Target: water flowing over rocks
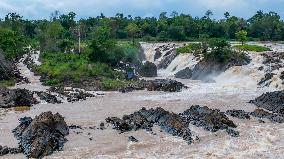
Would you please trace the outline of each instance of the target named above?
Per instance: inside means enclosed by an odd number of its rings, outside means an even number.
[[[177,56],[177,52],[176,49],[172,49],[168,51],[167,50],[166,54],[165,54],[160,62],[157,67],[159,68],[157,69],[166,69],[176,57]]]
[[[58,100],[56,96],[46,92],[35,92],[40,98],[40,100],[43,100],[47,102],[48,103],[55,104],[59,104],[63,102],[59,100]]]
[[[262,95],[254,100],[250,101],[252,103],[261,108],[263,108],[267,110],[272,111],[272,112],[284,115],[284,91],[277,91],[275,92],[269,92]]]
[[[62,150],[64,145],[67,140],[65,137],[69,134],[69,129],[62,116],[58,113],[53,115],[52,112],[45,112],[37,116],[33,119],[29,117],[25,117],[20,119],[20,125],[13,130],[14,135],[19,141],[19,147],[28,158],[42,158],[53,153],[53,152],[58,150]]]
[[[31,106],[34,104],[36,104],[39,102],[33,97],[33,93],[25,89],[16,89],[12,90],[5,88],[0,88],[0,108],[9,108],[13,107],[28,106],[30,107]]]
[[[114,129],[119,130],[121,133],[133,130],[145,129],[149,131],[151,131],[153,126],[153,124],[155,124],[159,126],[166,132],[174,136],[182,137],[182,138],[190,144],[191,144],[193,140],[191,136],[192,136],[191,132],[186,123],[182,121],[182,120],[179,115],[172,113],[167,111],[162,108],[158,107],[159,108],[153,109],[153,108],[148,110],[144,108],[132,114],[123,116],[123,118],[122,119],[115,117],[111,117],[106,119],[106,123],[111,123],[114,127]]]
[[[215,132],[219,130],[225,130],[237,127],[235,123],[228,118],[224,113],[217,109],[211,109],[205,106],[203,107],[198,105],[194,105],[196,106],[193,106],[189,109],[180,114],[185,122],[190,123],[196,126],[201,127],[208,131]],[[229,130],[229,131],[231,135],[232,130]]]
[[[186,79],[190,79],[192,76],[192,70],[188,67],[180,71],[175,74],[175,78]]]
[[[157,80],[148,81],[149,83],[147,87],[147,90],[150,91],[156,91],[173,92],[179,92],[184,88],[188,88],[185,85],[180,82],[174,80],[168,79],[155,79]]]

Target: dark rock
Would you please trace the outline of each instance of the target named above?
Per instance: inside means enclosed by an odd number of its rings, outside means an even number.
[[[4,147],[0,145],[0,156],[3,156],[9,154],[17,154],[22,152],[20,148],[11,148],[4,146]]]
[[[44,92],[36,92],[37,94],[40,98],[42,100],[46,101],[48,103],[55,104],[59,104],[63,102],[59,101],[55,95],[51,95],[50,93]]]
[[[166,132],[174,136],[178,136],[181,137],[190,144],[192,141],[191,132],[186,123],[182,121],[182,120],[179,115],[166,111],[163,109],[159,107],[160,108],[146,110],[145,108],[142,109],[132,114],[123,116],[123,119],[122,119],[115,117],[108,118],[107,117],[106,122],[111,123],[114,127],[114,129],[118,129],[121,133],[129,131],[134,130],[144,129],[150,131],[152,130],[153,124],[157,124],[158,125]]]
[[[199,127],[203,127],[204,129],[208,131],[215,132],[221,129],[221,130],[231,128],[235,128],[237,127],[224,113],[217,109],[210,109],[207,107],[202,107],[198,105],[194,106],[180,114],[183,118],[184,121],[190,123]]]
[[[162,54],[160,50],[158,49],[156,49],[156,52],[154,56],[154,61],[155,61],[163,56],[162,55]]]
[[[173,50],[169,50],[164,56],[160,62],[157,67],[159,69],[166,69],[175,58],[177,55],[177,53],[176,49],[171,49]]]
[[[281,71],[280,79],[283,80],[284,80],[284,70],[282,73]]]
[[[264,69],[264,67],[262,66],[258,68],[259,71],[263,71]]]
[[[106,128],[105,129],[105,125],[102,121],[102,123],[100,123],[100,128],[101,130],[105,130]]]
[[[184,69],[176,73],[175,76],[177,78],[186,79],[190,79],[192,76],[192,70],[191,69],[187,67],[187,68]]]
[[[239,132],[230,128],[229,128],[227,129],[226,130],[226,131],[230,136],[235,137],[239,137],[240,136]]]
[[[154,63],[147,61],[141,66],[141,67],[138,71],[141,76],[144,77],[157,77],[157,67]]]
[[[70,102],[75,102],[83,100],[86,100],[88,98],[95,97],[95,95],[93,95],[93,94],[81,91],[77,91],[79,92],[72,92],[64,95],[68,96],[67,97],[67,101]]]
[[[265,75],[258,83],[258,85],[262,85],[269,86],[271,82],[267,82],[272,79],[275,74],[271,73],[268,73],[266,74]]]
[[[13,71],[14,69],[13,70],[13,66],[12,62],[11,62],[5,58],[5,56],[2,50],[0,50],[0,81],[3,80],[8,80],[14,77]]]
[[[243,119],[250,119],[249,113],[244,111],[245,110],[228,110],[227,109],[226,114],[236,118]]]
[[[188,88],[185,85],[180,82],[174,80],[168,79],[155,79],[157,80],[149,81],[148,82],[147,90],[150,91],[156,91],[173,92],[178,92],[182,90],[184,88]]]
[[[82,127],[77,125],[73,125],[73,124],[69,126],[68,125],[69,129],[82,129]]]
[[[33,97],[33,93],[25,89],[16,89],[12,90],[4,88],[0,88],[0,108],[7,108],[23,106],[33,106],[31,105],[36,104],[39,102]]]
[[[284,123],[284,115],[273,113],[268,112],[263,110],[264,109],[256,109],[255,111],[251,113],[252,116],[263,119],[264,118],[265,118],[271,121],[271,122],[278,123]]]
[[[27,117],[20,119],[20,125],[13,130],[15,136],[19,141],[19,146],[23,151],[25,155],[29,158],[43,158],[43,157],[51,154],[55,151],[63,149],[64,143],[68,140],[64,137],[69,134],[69,129],[62,116],[58,113],[53,115],[51,112],[45,112],[36,117],[32,120],[31,118]]]
[[[129,141],[134,142],[139,142],[139,139],[138,141],[135,137],[131,136],[129,137]]]
[[[252,103],[259,107],[260,107],[273,112],[276,113],[284,115],[284,91],[277,91],[275,92],[269,92],[262,95],[254,100],[250,101],[250,103]]]

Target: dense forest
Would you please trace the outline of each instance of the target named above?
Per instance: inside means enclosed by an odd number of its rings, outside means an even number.
[[[133,63],[137,60],[139,50],[137,41],[195,41],[213,38],[231,40],[239,39],[254,40],[263,40],[284,41],[284,23],[280,16],[274,12],[265,13],[259,10],[252,18],[245,19],[230,15],[230,13],[226,12],[223,19],[216,20],[211,18],[213,14],[209,9],[202,18],[189,15],[172,12],[170,15],[165,12],[161,13],[159,17],[133,17],[130,15],[126,16],[120,13],[112,17],[107,17],[102,14],[100,16],[77,20],[74,11],[67,14],[61,14],[58,10],[52,13],[49,20],[26,20],[20,15],[16,13],[9,13],[0,21],[0,47],[7,59],[16,59],[25,53],[25,49],[28,45],[42,52],[41,57],[43,61],[43,65],[35,69],[46,78],[46,83],[52,85],[71,79],[80,83],[84,78],[89,76],[102,77],[110,79],[118,79],[122,76],[114,72],[111,68],[116,67],[119,61],[123,61]],[[105,87],[118,84],[104,79]],[[76,53],[74,54],[63,54],[65,53]]]

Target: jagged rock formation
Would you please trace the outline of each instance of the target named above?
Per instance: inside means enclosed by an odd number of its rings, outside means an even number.
[[[243,119],[250,119],[250,117],[249,113],[244,111],[245,110],[228,110],[227,109],[226,114],[236,118]]]
[[[237,127],[224,113],[217,109],[211,109],[205,106],[203,107],[198,105],[194,105],[196,106],[193,106],[189,109],[180,114],[180,115],[183,119],[184,122],[190,123],[199,127],[203,127],[204,129],[208,131],[215,132],[221,129],[222,130],[226,130],[232,134],[238,134],[238,132],[232,133],[236,130],[231,129]],[[232,130],[227,130],[230,129]]]
[[[252,116],[263,119],[264,118],[265,118],[271,121],[271,122],[278,123],[284,123],[284,115],[274,113],[270,113],[266,111],[265,111],[262,109],[258,109],[254,110],[254,112],[250,113]]]
[[[160,62],[157,67],[159,68],[157,69],[166,69],[175,58],[177,56],[177,52],[176,49],[172,49],[166,52],[168,53],[165,54]]]
[[[2,50],[0,50],[0,81],[2,80],[6,80],[10,79],[14,76],[13,71],[14,69],[12,63],[10,61],[6,60],[4,54]]]
[[[42,100],[46,101],[48,103],[55,104],[59,104],[63,102],[61,101],[59,101],[56,96],[46,92],[35,92],[40,98]]]
[[[284,91],[277,91],[275,92],[269,92],[262,95],[254,100],[250,101],[250,103],[252,103],[259,107],[260,107],[273,112],[276,113],[284,115]]]
[[[20,119],[20,125],[13,130],[15,136],[19,142],[19,147],[28,158],[42,158],[53,153],[53,152],[58,150],[62,150],[64,145],[67,140],[65,137],[69,134],[69,129],[62,116],[58,113],[53,115],[52,112],[45,112],[37,116],[33,119],[29,117],[25,117]]]
[[[21,153],[21,149],[17,148],[10,148],[6,146],[4,146],[4,147],[0,145],[0,156],[3,156],[9,154],[16,154]]]
[[[184,88],[188,88],[185,85],[180,82],[174,80],[168,79],[155,79],[157,80],[149,81],[148,80],[149,85],[148,83],[147,90],[150,91],[156,91],[173,92],[178,92],[182,90]]]
[[[263,85],[264,84],[266,86],[270,86],[268,85],[272,82],[270,81],[269,83],[269,80],[271,80],[275,74],[271,73],[266,73],[264,77],[262,78],[258,84],[259,85]]]
[[[190,79],[192,76],[192,70],[191,69],[187,67],[187,68],[184,69],[180,71],[175,74],[175,78],[186,79]]]
[[[155,109],[150,109],[148,110],[144,108],[132,114],[123,116],[123,118],[122,119],[115,117],[111,117],[106,119],[106,122],[111,123],[114,127],[114,129],[118,129],[121,133],[133,130],[144,129],[151,131],[153,126],[153,124],[159,125],[164,131],[174,136],[178,136],[181,137],[190,144],[192,141],[191,132],[186,123],[182,121],[182,120],[179,115],[172,113],[167,111],[162,108],[159,107]]]
[[[144,77],[157,77],[157,67],[154,63],[147,61],[141,66],[141,67],[138,71],[141,76]]]
[[[33,106],[31,105],[36,104],[39,102],[33,97],[33,93],[25,89],[16,89],[12,90],[4,88],[0,88],[0,108],[7,108],[23,106]]]

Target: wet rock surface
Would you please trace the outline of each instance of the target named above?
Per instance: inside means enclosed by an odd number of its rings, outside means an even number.
[[[234,122],[229,119],[224,113],[217,109],[211,109],[205,106],[204,107],[197,105],[195,106],[193,106],[189,109],[180,114],[185,122],[190,123],[196,126],[201,127],[208,131],[215,132],[219,130],[226,130],[230,128],[234,128],[238,127],[234,124]],[[228,132],[232,132],[231,130]],[[232,134],[230,133],[229,133],[230,135]]]
[[[182,90],[184,88],[188,88],[185,85],[180,82],[174,80],[168,79],[155,79],[157,80],[148,81],[148,83],[147,90],[150,91],[156,91],[173,92],[178,92]]]
[[[46,101],[48,103],[55,104],[59,104],[63,102],[59,100],[58,100],[56,96],[46,92],[35,92],[40,98],[42,100]]]
[[[6,146],[1,146],[0,144],[0,156],[3,156],[9,154],[16,154],[21,153],[21,149],[17,148],[10,148]]]
[[[262,95],[254,100],[250,101],[250,103],[252,103],[259,107],[279,114],[284,115],[284,91],[277,91],[275,92],[269,92]]]
[[[266,73],[264,77],[258,82],[258,85],[262,85],[269,86],[271,82],[271,81],[269,83],[269,79],[270,81],[272,79],[275,74],[271,73]]]
[[[123,116],[123,118],[122,119],[115,117],[110,117],[106,119],[106,123],[111,123],[114,127],[114,129],[118,130],[122,133],[133,130],[146,129],[144,130],[152,131],[153,124],[155,124],[159,126],[166,132],[174,136],[182,137],[182,138],[190,144],[192,141],[191,132],[186,123],[182,121],[181,117],[179,115],[167,111],[162,108],[159,107],[155,109],[150,109],[148,110],[144,108],[132,114]]]
[[[38,101],[33,97],[33,93],[25,89],[16,89],[12,90],[4,88],[0,88],[0,108],[7,108],[23,106],[31,106],[38,103]]]
[[[265,119],[263,118],[270,120],[271,122],[278,123],[284,123],[284,115],[273,113],[268,112],[262,109],[256,109],[256,110],[250,113],[253,116],[258,118]]]
[[[45,156],[49,155],[58,150],[62,150],[64,145],[67,140],[65,137],[69,134],[69,129],[63,118],[60,114],[52,114],[52,112],[45,112],[37,116],[33,119],[29,117],[25,117],[20,119],[20,125],[13,130],[14,135],[19,141],[19,147],[28,158],[41,158]]]
[[[175,74],[175,78],[188,79],[190,79],[192,76],[192,70],[191,69],[187,67],[187,68],[184,69],[180,71]]]
[[[244,111],[245,110],[228,110],[227,109],[226,114],[236,118],[243,119],[250,119],[250,117],[249,113]]]
[[[157,67],[154,63],[147,61],[138,69],[138,71],[140,76],[145,77],[157,77]]]
[[[6,59],[2,50],[0,50],[0,81],[2,80],[6,80],[10,79],[14,76],[13,71],[13,65],[10,61],[6,60]]]
[[[166,69],[175,58],[177,56],[177,52],[176,49],[172,49],[168,51],[167,50],[166,54],[165,54],[160,62],[157,67],[159,68],[157,69]]]

